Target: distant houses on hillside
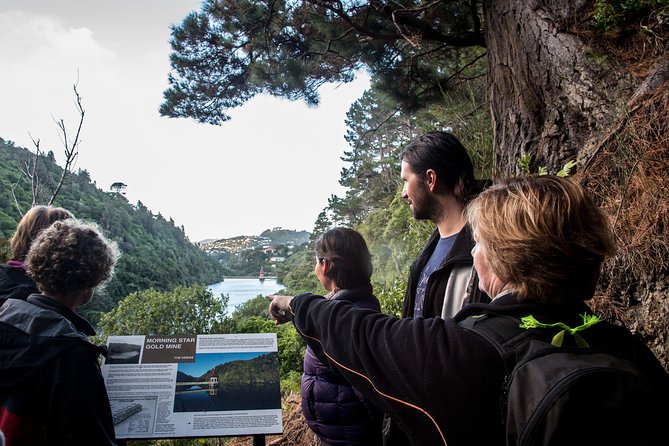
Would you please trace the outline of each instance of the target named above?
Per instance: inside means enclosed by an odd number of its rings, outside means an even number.
[[[215,240],[210,239],[199,242],[199,245],[202,250],[209,252],[226,252],[234,254],[247,250],[261,249],[267,254],[274,254],[278,253],[277,246],[281,245],[291,251],[297,246],[302,244],[308,242],[310,234],[306,231],[298,231],[275,228],[274,229],[265,231],[259,236],[255,236],[243,235],[234,237]],[[277,255],[277,259],[282,258]]]
[[[237,237],[216,240],[200,245],[200,248],[206,251],[225,251],[231,253],[238,253],[242,251],[256,249],[271,245],[271,240],[265,237],[253,236],[235,236]]]

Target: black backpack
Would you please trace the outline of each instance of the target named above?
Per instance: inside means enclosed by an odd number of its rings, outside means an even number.
[[[588,328],[599,321],[594,319],[584,320],[584,325],[573,331],[566,326],[548,327],[532,318],[520,320],[510,315],[488,314],[480,316],[470,316],[459,324],[478,333],[495,347],[502,357],[507,371],[500,403],[507,445],[558,445],[572,446],[669,444],[664,423],[669,423],[669,403],[660,397],[662,386],[655,385],[629,360],[589,347],[586,341]]]

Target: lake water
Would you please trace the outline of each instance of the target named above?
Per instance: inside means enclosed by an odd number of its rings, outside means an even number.
[[[221,411],[277,409],[281,408],[281,396],[278,382],[269,384],[255,385],[235,385],[227,388],[219,387],[211,389],[207,388],[196,390],[186,390],[180,388],[184,386],[176,386],[173,412],[198,412]]]
[[[259,295],[268,296],[276,293],[285,288],[285,286],[274,278],[266,278],[263,282],[256,278],[238,278],[230,277],[221,282],[209,285],[209,288],[216,297],[225,294],[229,296],[228,310],[228,314],[232,314],[237,306]]]

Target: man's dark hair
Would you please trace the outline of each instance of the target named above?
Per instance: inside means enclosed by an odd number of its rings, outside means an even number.
[[[453,134],[441,131],[433,131],[416,138],[403,148],[399,156],[401,161],[405,161],[416,174],[423,176],[429,168],[437,172],[437,181],[441,183],[447,192],[453,194],[463,206],[478,192],[478,184],[474,177],[472,161],[466,149]]]

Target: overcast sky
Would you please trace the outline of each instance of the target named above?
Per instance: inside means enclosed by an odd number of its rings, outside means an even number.
[[[278,227],[309,231],[331,194],[343,194],[337,180],[344,164],[340,159],[347,147],[344,121],[347,110],[369,85],[366,76],[350,84],[325,86],[321,90],[321,105],[315,108],[270,97],[256,97],[242,107],[230,111],[231,120],[219,126],[199,124],[192,120],[160,117],[158,111],[169,73],[170,24],[180,23],[187,13],[201,8],[198,0],[0,0],[0,137],[32,150],[31,136],[40,140],[42,150],[52,149],[61,163],[62,146],[54,119],[63,118],[72,135],[78,120],[72,85],[77,83],[86,113],[77,168],[87,170],[100,189],[107,190],[113,182],[127,183],[126,196],[133,205],[139,200],[152,211],[183,225],[191,241],[240,235],[256,235],[268,228]]]

